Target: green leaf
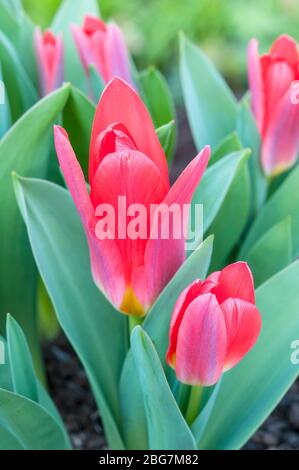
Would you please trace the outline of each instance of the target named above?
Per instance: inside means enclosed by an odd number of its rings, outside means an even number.
[[[9,128],[11,124],[10,113],[8,98],[3,80],[1,65],[1,62],[0,65],[0,140],[5,133],[6,133]]]
[[[9,8],[9,5],[2,1],[0,4],[0,29],[3,34],[10,39],[10,40],[14,45],[17,41],[18,35],[18,22],[14,12],[13,12],[11,8]]]
[[[150,310],[144,322],[143,327],[153,341],[163,367],[167,368],[165,359],[166,351],[168,344],[168,337],[170,321],[174,306],[180,293],[196,278],[205,279],[208,270],[212,252],[212,245],[213,239],[211,236],[201,244],[185,262],[162,292]],[[148,445],[146,429],[146,421],[144,410],[142,394],[136,374],[136,371],[131,351],[129,351],[124,364],[121,377],[120,388],[120,396],[122,408],[122,415],[124,434],[127,449],[146,449]],[[171,372],[169,367],[167,369],[168,376]]]
[[[92,280],[89,256],[86,239],[81,222],[69,193],[61,187],[45,181],[26,179],[18,179],[15,183],[19,205],[27,227],[32,248],[39,270],[54,306],[58,319],[84,366],[90,381],[101,415],[110,447],[123,450],[123,444],[119,432],[120,418],[119,401],[117,388],[121,369],[127,346],[126,342],[127,326],[126,318],[118,312],[114,308],[97,288]]]
[[[264,203],[267,193],[268,182],[262,171],[260,163],[260,136],[253,116],[249,108],[247,97],[246,95],[245,98],[240,102],[238,111],[237,122],[237,131],[242,143],[244,147],[248,147],[252,149],[251,157],[249,161],[249,167],[252,191],[252,214],[255,216],[258,212]]]
[[[141,72],[138,79],[141,90],[141,95],[150,113],[156,128],[160,127],[175,119],[175,110],[173,101],[166,81],[162,74],[154,67],[150,66],[149,68]]]
[[[196,145],[199,150],[207,144],[211,145],[214,150],[224,138],[235,129],[236,125],[237,109],[236,101],[232,93],[223,79],[203,52],[189,41],[181,34],[180,43],[180,73],[182,89],[192,134]]]
[[[33,355],[35,366],[40,368],[39,357],[39,349],[36,322],[36,294],[37,272],[23,221],[21,220],[12,185],[11,172],[16,171],[23,175],[42,176],[47,175],[49,145],[53,138],[52,124],[63,107],[69,94],[69,87],[65,86],[40,101],[23,116],[6,134],[0,144],[0,158],[1,162],[0,183],[0,214],[1,234],[0,257],[0,331],[4,331],[6,312],[10,312],[20,324],[27,337]]]
[[[234,131],[223,139],[223,140],[217,147],[214,152],[213,152],[209,161],[209,166],[210,166],[215,163],[222,158],[233,152],[238,151],[242,149],[242,145],[238,136],[236,132]]]
[[[86,93],[87,91],[87,81],[85,76],[83,67],[80,61],[79,55],[70,29],[70,24],[75,24],[82,26],[85,15],[88,14],[99,16],[98,2],[95,0],[71,0],[64,0],[58,10],[51,26],[51,30],[56,34],[62,31],[63,37],[66,61],[65,75],[66,79]]]
[[[173,159],[174,153],[173,155],[174,141],[175,143],[176,130],[175,121],[170,121],[170,122],[156,129],[156,134],[157,132],[158,137],[168,161],[169,166],[170,165]]]
[[[1,422],[0,424],[0,450],[6,450],[4,451],[11,450],[24,450],[24,449],[19,442],[13,435],[13,434],[9,432],[6,428],[2,427]]]
[[[196,445],[194,438],[179,409],[169,386],[157,353],[150,338],[141,327],[136,326],[131,337],[131,344],[132,352],[142,392],[147,422],[149,445],[149,450],[196,450]]]
[[[199,442],[199,449],[240,449],[276,406],[298,375],[298,367],[291,362],[291,344],[296,337],[299,327],[298,303],[299,299],[298,281],[299,277],[299,261],[296,261],[257,289],[256,295],[257,305],[262,315],[262,330],[257,343],[245,358],[232,370],[224,374],[213,410],[207,425]]]
[[[192,204],[203,204],[203,216],[204,232],[207,232],[217,215],[221,210],[221,209],[233,183],[237,176],[240,169],[246,162],[248,158],[248,150],[245,149],[229,154],[208,168],[204,174],[200,184],[196,190],[193,197]]]
[[[70,448],[70,447],[61,428],[50,414],[46,411],[38,404],[26,398],[6,390],[0,388],[0,425],[11,434],[18,443],[17,449],[22,448],[28,450],[65,450]],[[10,439],[7,444],[12,446],[12,440]]]
[[[86,178],[88,177],[89,148],[92,125],[96,108],[94,104],[79,90],[73,87],[72,86],[69,98],[63,111],[63,125],[68,133],[77,157]]]
[[[8,353],[7,348],[7,343],[5,339],[0,334],[0,343],[1,353],[5,352],[4,353],[4,364],[0,363],[0,368],[1,372],[0,377],[0,388],[3,388],[12,391],[13,389],[10,370]]]
[[[250,202],[250,193],[247,163],[249,153],[248,148],[232,153],[221,159],[207,169],[193,197],[192,204],[203,204],[203,226],[205,234],[215,234],[213,258],[211,270],[218,269],[225,260],[234,246],[238,241],[248,217]],[[194,213],[191,210],[190,225],[190,232],[193,225],[192,215]]]
[[[293,257],[297,257],[299,254],[299,198],[294,196],[298,193],[299,181],[299,166],[296,166],[290,174],[268,201],[264,207],[260,210],[257,217],[251,227],[246,238],[239,255],[240,259],[246,257],[249,251],[260,238],[272,227],[287,217],[291,217],[292,221],[291,227],[293,246]]]
[[[104,90],[105,84],[103,80],[99,74],[93,64],[89,66],[90,79],[90,83],[92,95],[93,99],[95,103],[99,103],[98,102],[103,91]]]
[[[18,394],[26,397],[34,401],[38,401],[36,378],[30,353],[24,334],[15,320],[8,314],[6,327],[7,337],[7,342],[13,387],[13,391]]]
[[[252,271],[256,287],[264,282],[275,274],[289,265],[292,261],[292,245],[291,222],[291,218],[289,217],[270,228],[266,234],[262,236],[252,248],[245,259],[249,264]]]
[[[38,100],[37,94],[25,70],[18,57],[17,52],[12,44],[0,30],[0,60],[2,68],[3,77],[9,101],[12,120],[15,121],[29,108]]]

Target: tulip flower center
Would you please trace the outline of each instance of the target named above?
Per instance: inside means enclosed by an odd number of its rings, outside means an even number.
[[[127,314],[134,315],[141,317],[144,316],[145,312],[143,307],[138,300],[132,288],[128,287],[125,292],[123,300],[121,305],[120,308],[121,311]]]

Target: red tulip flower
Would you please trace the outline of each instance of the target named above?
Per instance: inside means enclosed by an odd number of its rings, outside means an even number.
[[[215,384],[219,379],[222,373],[233,367],[244,357],[257,341],[261,327],[261,316],[255,304],[254,286],[251,272],[246,262],[237,262],[226,267],[221,271],[211,274],[204,282],[197,280],[184,290],[179,297],[174,309],[170,327],[170,340],[167,355],[167,363],[175,369],[177,379],[186,384],[208,386]]]
[[[36,28],[34,41],[39,75],[39,83],[41,96],[45,96],[61,86],[63,82],[64,74],[64,62],[63,43],[61,35],[55,37],[51,31],[47,31],[43,34],[40,28]]]
[[[122,312],[143,316],[149,307],[185,259],[185,240],[183,236],[176,238],[171,231],[169,238],[151,236],[153,229],[161,227],[165,216],[156,218],[156,226],[148,221],[145,235],[136,239],[128,238],[126,230],[128,223],[126,209],[119,205],[119,197],[125,197],[130,207],[137,204],[148,210],[153,203],[159,210],[162,205],[169,207],[175,202],[180,208],[183,204],[189,204],[208,162],[210,151],[208,147],[204,148],[194,160],[190,163],[170,189],[166,158],[145,105],[133,89],[121,79],[115,78],[105,88],[96,110],[91,136],[89,160],[89,175],[90,193],[89,195],[82,171],[69,141],[66,131],[60,127],[55,126],[55,146],[62,171],[82,221],[89,244],[92,272],[96,283]],[[102,220],[97,211],[102,204],[115,208],[117,223],[125,234],[100,238],[97,233],[98,222]],[[174,230],[182,222],[180,218],[174,218]]]
[[[84,20],[82,29],[76,25],[72,26],[73,36],[78,49],[81,61],[85,70],[86,75],[89,76],[89,66],[93,65],[106,85],[112,78],[117,76],[132,84],[129,55],[123,35],[119,27],[114,23],[105,24],[102,20],[94,16],[87,15]]]
[[[291,167],[297,159],[299,148],[299,105],[291,98],[294,91],[292,86],[299,77],[299,58],[297,45],[294,39],[286,35],[282,35],[273,43],[270,52],[260,57],[258,51],[258,43],[256,39],[252,39],[249,44],[248,58],[249,83],[251,94],[251,105],[262,140],[261,153],[261,161],[265,174],[269,176],[277,175]]]

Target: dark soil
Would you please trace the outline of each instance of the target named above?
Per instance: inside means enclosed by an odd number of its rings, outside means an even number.
[[[65,338],[62,336],[55,341],[44,346],[44,351],[49,383],[50,392],[61,414],[70,435],[74,448],[83,450],[92,449],[98,450],[106,448],[105,438],[95,403],[85,374],[75,354]],[[255,450],[264,449],[272,450],[277,449],[286,450],[299,449],[299,379],[283,399],[276,409],[246,445],[245,449]]]

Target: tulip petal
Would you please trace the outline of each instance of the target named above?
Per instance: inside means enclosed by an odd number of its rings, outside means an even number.
[[[264,72],[264,85],[266,92],[265,106],[264,125],[264,130],[267,130],[273,116],[277,107],[287,91],[289,90],[291,82],[295,79],[295,73],[293,69],[287,62],[283,61],[275,61],[270,63],[269,63]]]
[[[152,225],[151,236],[147,243],[144,262],[144,266],[141,266],[137,274],[133,279],[133,287],[138,297],[147,308],[151,305],[153,301],[167,284],[184,261],[185,259],[185,240],[184,235],[187,231],[188,219],[184,216],[183,205],[190,205],[193,194],[199,183],[208,163],[210,155],[210,149],[207,145],[198,155],[186,168],[179,177],[166,196],[161,205],[157,208],[156,213],[161,214],[161,217],[155,217]],[[171,205],[176,205],[179,210],[179,216],[170,217]]]
[[[118,306],[121,304],[125,290],[125,280],[123,263],[117,246],[114,240],[105,240],[99,241],[95,236],[95,221],[94,210],[89,197],[82,170],[79,164],[69,141],[66,131],[58,126],[54,127],[55,146],[61,169],[68,187],[80,216],[88,240],[93,276],[96,284],[107,293],[111,301]]]
[[[159,204],[165,196],[167,189],[156,166],[148,157],[137,151],[133,150],[127,150],[107,155],[101,162],[95,175],[91,189],[91,200],[95,208],[101,204],[109,204],[115,209],[116,219],[124,230],[124,234],[117,234],[116,241],[123,259],[127,274],[127,283],[131,282],[130,276],[134,274],[134,270],[143,263],[146,244],[150,231],[150,204]],[[145,214],[145,218],[141,212],[142,221],[139,226],[138,231],[143,238],[132,239],[126,233],[130,228],[128,224],[133,217],[127,217],[127,209],[133,204],[142,204],[140,208]],[[126,196],[125,204],[119,204],[119,196]]]
[[[119,78],[114,78],[106,87],[102,95],[96,110],[91,137],[90,150],[90,164],[93,169],[93,161],[97,159],[97,151],[96,144],[98,136],[109,126],[114,123],[120,123],[124,125],[133,139],[138,150],[150,158],[155,164],[159,170],[166,185],[169,187],[168,169],[166,158],[156,133],[150,116],[145,106],[133,88],[132,88],[125,82]]]
[[[284,171],[293,165],[297,159],[299,147],[299,104],[293,103],[291,97],[292,90],[290,89],[285,95],[276,108],[276,110],[270,122],[263,141],[261,158],[264,170],[267,175],[276,175]]]
[[[258,50],[258,42],[256,39],[252,39],[249,43],[248,50],[248,76],[249,86],[251,93],[251,105],[252,111],[256,119],[258,129],[262,133],[264,118],[264,97],[265,93],[263,81],[262,72]]]
[[[260,332],[262,323],[260,314],[256,306],[243,300],[237,299],[228,299],[221,304],[221,309],[224,315],[227,333],[227,351],[225,359],[225,370],[228,370],[233,367],[246,355],[256,342]]]
[[[215,384],[219,379],[223,370],[227,347],[227,340],[226,327],[223,314],[215,296],[211,294],[206,294],[197,298],[188,306],[180,326],[177,343],[176,356],[176,376],[181,382],[193,385],[200,385],[209,386]]]
[[[83,27],[83,31],[88,34],[91,34],[99,30],[105,32],[106,30],[106,26],[104,21],[97,17],[92,15],[86,15],[84,19]]]
[[[71,25],[71,29],[75,43],[77,47],[80,59],[84,69],[86,75],[89,76],[89,65],[94,63],[94,59],[92,51],[90,39],[78,25]]]
[[[203,283],[202,286],[201,293],[204,294],[210,293],[218,284],[219,282],[219,278],[221,271],[217,271],[210,274]]]
[[[107,36],[105,46],[106,59],[109,66],[107,81],[108,81],[114,77],[120,77],[133,86],[134,85],[132,79],[131,75],[130,62],[128,50],[122,33],[119,27],[114,23],[110,23],[107,28]]]
[[[175,367],[175,359],[177,343],[178,334],[181,323],[186,310],[189,305],[194,299],[200,295],[201,291],[202,284],[201,280],[198,279],[189,286],[183,290],[178,299],[175,305],[170,325],[169,340],[169,346],[166,358],[167,362],[170,366]]]
[[[236,262],[225,267],[221,272],[219,278],[219,284],[211,292],[216,296],[219,303],[220,304],[229,298],[237,298],[242,299],[249,302],[253,304],[255,303],[254,285],[252,274],[246,262]]]
[[[55,54],[54,58],[55,62],[54,63],[53,72],[52,91],[58,88],[62,85],[64,77],[64,52],[63,39],[61,34],[57,36],[56,41]]]
[[[270,53],[271,56],[276,59],[282,59],[287,61],[291,66],[296,65],[299,59],[297,44],[295,40],[287,34],[283,34],[276,39],[271,48]]]

